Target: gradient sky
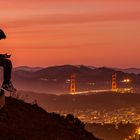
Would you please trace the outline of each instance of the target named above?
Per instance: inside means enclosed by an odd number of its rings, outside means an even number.
[[[67,64],[80,64],[98,66],[123,67],[140,67],[140,0],[23,0],[25,1],[17,0],[0,0],[0,27],[5,31],[7,35],[7,40],[0,40],[0,52],[3,53],[8,52],[12,54],[12,59],[15,66],[23,65],[34,66],[45,66]]]

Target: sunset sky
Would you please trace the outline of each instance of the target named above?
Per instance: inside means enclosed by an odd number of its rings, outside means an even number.
[[[80,65],[80,64],[96,66],[122,67],[140,67],[140,0],[22,0],[0,0],[0,28],[4,30],[7,35],[7,40],[0,40],[0,52],[3,53],[7,52],[12,54],[12,59],[14,66],[26,65],[29,66],[43,66],[43,67],[55,65],[70,64]]]

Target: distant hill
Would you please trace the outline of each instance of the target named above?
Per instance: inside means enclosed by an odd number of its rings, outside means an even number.
[[[140,74],[140,68],[127,68],[129,69],[124,69],[122,70],[123,72],[128,73]]]
[[[121,71],[125,73],[132,74],[136,74],[136,75],[140,74],[140,68],[128,68],[124,69],[118,68],[111,68],[114,69],[116,71]]]
[[[65,117],[58,114],[53,113],[49,113],[44,110],[40,108],[35,104],[31,105],[10,97],[6,98],[6,104],[4,108],[0,110],[0,139],[3,140],[100,140],[96,138],[91,134],[84,129],[84,125],[80,120],[75,118],[71,115],[68,115]]]
[[[131,78],[131,85],[129,86],[133,86],[136,90],[136,92],[140,91],[140,75],[135,74],[133,73],[123,72],[123,70],[118,70],[111,68],[104,67],[96,68],[91,66],[77,65],[79,66],[71,65],[63,65],[61,66],[55,66],[44,68],[35,68],[31,70],[30,69],[25,67],[17,68],[13,73],[13,79],[18,89],[30,90],[40,92],[44,92],[48,91],[50,93],[60,94],[63,93],[68,93],[69,91],[69,83],[70,77],[72,74],[76,74],[76,78],[77,90],[80,91],[94,89],[111,89],[111,82],[112,74],[117,73],[117,82],[118,86],[122,86],[125,84],[121,82],[126,78]]]
[[[15,71],[20,71],[18,70],[24,71],[35,72],[40,70],[44,68],[40,67],[35,67],[23,66],[19,66],[21,67],[16,67],[12,70]]]

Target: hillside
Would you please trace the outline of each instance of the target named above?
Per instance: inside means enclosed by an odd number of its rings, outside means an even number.
[[[61,95],[43,94],[32,92],[23,91],[19,91],[19,95],[26,100],[30,102],[37,100],[38,104],[45,109],[46,109],[49,111],[62,111],[67,110],[71,112],[71,111],[78,110],[85,110],[87,109],[104,111],[103,110],[111,111],[115,109],[128,108],[139,108],[140,106],[140,95],[139,93],[129,94],[117,94],[110,92],[106,93],[88,94],[80,94],[74,95],[74,96],[69,94]]]
[[[5,107],[1,110],[0,111],[0,140],[100,140],[96,138],[92,135],[93,134],[87,132],[84,128],[84,124],[79,120],[75,118],[74,119],[72,115],[67,115],[67,117],[61,116],[58,114],[53,113],[49,113],[44,110],[40,108],[35,104],[34,105],[28,104],[13,98],[9,97],[6,98],[6,103]]]
[[[140,106],[140,94],[135,93],[131,94],[117,94],[109,92],[108,93],[104,93],[90,94],[92,93],[87,94],[71,95],[70,94],[64,95],[60,95],[44,94],[32,92],[19,91],[19,98],[26,100],[28,102],[33,102],[36,100],[39,105],[46,110],[50,112],[56,112],[62,114],[74,114],[74,116],[79,118],[84,122],[92,123],[97,122],[95,123],[109,122],[118,123],[123,120],[126,120],[135,123],[139,122]]]

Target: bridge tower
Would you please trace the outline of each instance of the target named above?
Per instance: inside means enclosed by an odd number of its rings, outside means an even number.
[[[72,74],[70,78],[70,94],[75,95],[76,93],[76,75],[74,74]]]
[[[112,91],[116,91],[117,89],[117,74],[116,73],[112,75]]]

